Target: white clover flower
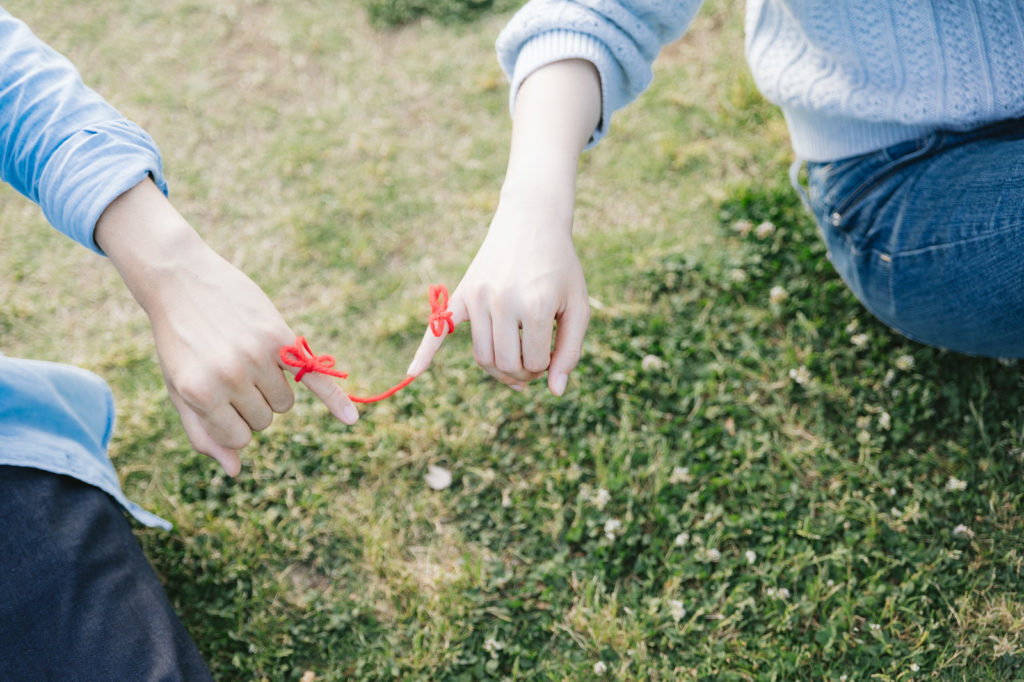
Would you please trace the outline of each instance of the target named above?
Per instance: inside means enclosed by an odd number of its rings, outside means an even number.
[[[756,563],[757,557],[756,553],[752,550],[747,550],[745,553],[745,557],[749,565]]]
[[[858,330],[859,326],[859,322],[858,318],[852,318],[851,320],[845,328],[846,333],[852,334]]]
[[[610,540],[614,540],[622,528],[622,522],[616,518],[609,518],[604,525],[604,535]]]
[[[769,296],[770,303],[777,305],[782,303],[789,298],[788,292],[782,286],[774,286],[770,289]]]
[[[771,587],[766,590],[767,596],[781,600],[786,600],[790,599],[791,595],[790,591],[786,587],[777,588]]]
[[[800,367],[791,369],[789,371],[789,377],[796,383],[800,385],[805,385],[810,382],[811,378],[809,370],[802,364]]]
[[[967,489],[967,482],[959,479],[951,475],[945,485],[945,489],[949,491],[959,492]]]
[[[671,600],[668,602],[669,612],[674,621],[678,623],[687,613],[681,600]]]
[[[692,481],[692,476],[689,471],[688,467],[675,466],[669,478],[669,483],[673,485],[683,483],[688,483]]]
[[[442,467],[434,465],[428,465],[428,472],[425,476],[424,479],[428,486],[434,490],[443,490],[449,487],[452,483],[452,475],[450,471]]]
[[[751,232],[754,227],[752,221],[745,219],[739,219],[733,225],[733,230],[738,233],[742,237],[746,237]]]
[[[858,429],[865,430],[869,428],[871,423],[871,417],[866,415],[862,415],[856,418],[856,426]]]
[[[892,384],[895,379],[896,375],[895,371],[892,369],[888,369],[885,376],[883,379],[883,385],[888,387]]]
[[[867,345],[869,341],[869,335],[865,333],[860,333],[852,336],[850,340],[853,345],[858,348],[861,348]]]
[[[493,638],[489,638],[484,642],[483,649],[493,657],[497,657],[497,653],[504,648],[503,644]]]
[[[755,234],[758,239],[765,239],[773,234],[776,229],[775,225],[769,221],[765,221],[756,226],[755,230]]]
[[[897,507],[892,507],[890,511],[890,515],[894,518],[898,519],[902,517],[903,512]]]
[[[911,369],[915,366],[915,361],[913,356],[905,354],[898,357],[895,361],[896,368],[902,371],[907,371]]]
[[[748,280],[748,276],[746,272],[739,268],[735,268],[729,271],[728,276],[729,280],[735,283],[744,283]]]
[[[678,547],[685,546],[689,542],[690,538],[690,534],[686,532],[681,532],[675,537],[674,541],[674,545]]]
[[[881,626],[878,624],[874,623],[870,623],[869,625],[869,629],[876,632],[880,630]]]
[[[864,429],[857,434],[856,439],[859,444],[863,445],[867,445],[871,440],[871,436],[869,432]]]
[[[952,532],[953,536],[958,537],[962,536],[968,538],[972,538],[976,535],[969,527],[964,524],[959,524],[953,528]]]
[[[835,581],[833,579],[829,579],[826,583],[827,587],[832,587],[835,585]]]
[[[593,669],[594,674],[598,676],[603,676],[607,671],[607,665],[603,661],[599,661],[594,664]]]
[[[891,415],[887,412],[883,412],[879,415],[878,422],[880,427],[885,430],[890,430],[892,425],[892,420]]]
[[[891,487],[885,492],[891,497],[895,496],[897,493],[897,491],[895,487]]]
[[[651,372],[660,370],[665,367],[665,362],[658,356],[651,354],[649,354],[644,356],[641,362],[641,369],[646,372]]]
[[[606,488],[599,488],[592,494],[591,501],[598,510],[602,510],[608,503],[611,499],[611,494]]]
[[[915,662],[911,664],[910,669],[913,672],[917,672],[920,670],[920,666]]]
[[[708,560],[714,563],[719,562],[721,558],[721,554],[719,550],[715,548],[708,548],[706,551],[706,556]]]

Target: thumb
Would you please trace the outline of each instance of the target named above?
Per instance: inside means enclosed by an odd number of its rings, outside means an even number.
[[[435,335],[429,325],[414,355],[412,362],[407,370],[409,376],[417,377],[428,368],[434,356],[449,334],[448,327],[445,326],[440,336]],[[457,326],[468,319],[467,311],[457,289],[449,301],[449,309],[452,313],[452,322]]]
[[[577,365],[581,356],[583,340],[589,322],[590,312],[588,300],[585,295],[579,303],[570,304],[558,319],[554,347],[548,371],[548,380],[549,388],[554,395],[561,396],[565,390],[569,374]]]

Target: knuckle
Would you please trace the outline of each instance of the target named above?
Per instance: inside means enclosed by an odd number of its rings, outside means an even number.
[[[540,359],[542,358],[527,358],[529,359],[524,359],[523,368],[532,374],[542,373],[547,370],[550,363],[548,358]]]
[[[200,439],[193,437],[191,433],[187,434],[190,445],[193,450],[201,454],[209,457],[213,457],[213,452],[214,448],[210,447],[210,444]]]
[[[243,428],[233,429],[232,433],[227,434],[224,439],[220,444],[225,447],[234,450],[240,450],[250,443],[252,439],[252,432]]]
[[[540,324],[546,321],[552,317],[552,310],[548,298],[537,293],[531,293],[523,296],[521,303],[521,311],[523,321],[535,324]]]
[[[253,419],[249,424],[253,431],[263,431],[271,425],[273,421],[273,414],[269,409],[266,413],[262,413],[252,418]]]
[[[478,365],[485,369],[493,369],[495,366],[494,357],[492,353],[478,349],[474,349],[474,358]]]
[[[511,358],[505,357],[495,357],[495,366],[500,371],[507,374],[511,374],[520,370],[520,363],[512,360]]]
[[[218,401],[218,394],[213,383],[207,377],[200,375],[191,375],[183,378],[175,383],[175,389],[187,405],[198,413],[202,414],[211,411]]]
[[[284,413],[290,410],[294,404],[294,395],[290,388],[286,391],[282,391],[279,395],[275,395],[269,403],[273,411],[279,413]]]

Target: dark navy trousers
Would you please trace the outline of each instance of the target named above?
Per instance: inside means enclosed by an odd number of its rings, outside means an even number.
[[[156,575],[144,555],[121,508],[108,494],[75,479],[30,468],[0,466],[0,680],[211,680],[211,676],[196,647],[174,611]]]

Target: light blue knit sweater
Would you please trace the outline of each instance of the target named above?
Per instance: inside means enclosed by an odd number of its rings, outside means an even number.
[[[818,162],[860,154],[921,136],[940,128],[963,129],[1002,119],[1024,116],[1024,3],[1019,0],[747,0],[745,52],[757,85],[768,99],[783,109],[797,157]],[[603,117],[591,146],[606,133],[612,112],[634,100],[651,82],[651,65],[663,45],[680,38],[698,11],[702,0],[577,0],[533,0],[523,7],[500,34],[497,43],[499,61],[512,82],[512,104],[522,80],[542,65],[567,58],[584,58],[596,64],[602,80]]]

